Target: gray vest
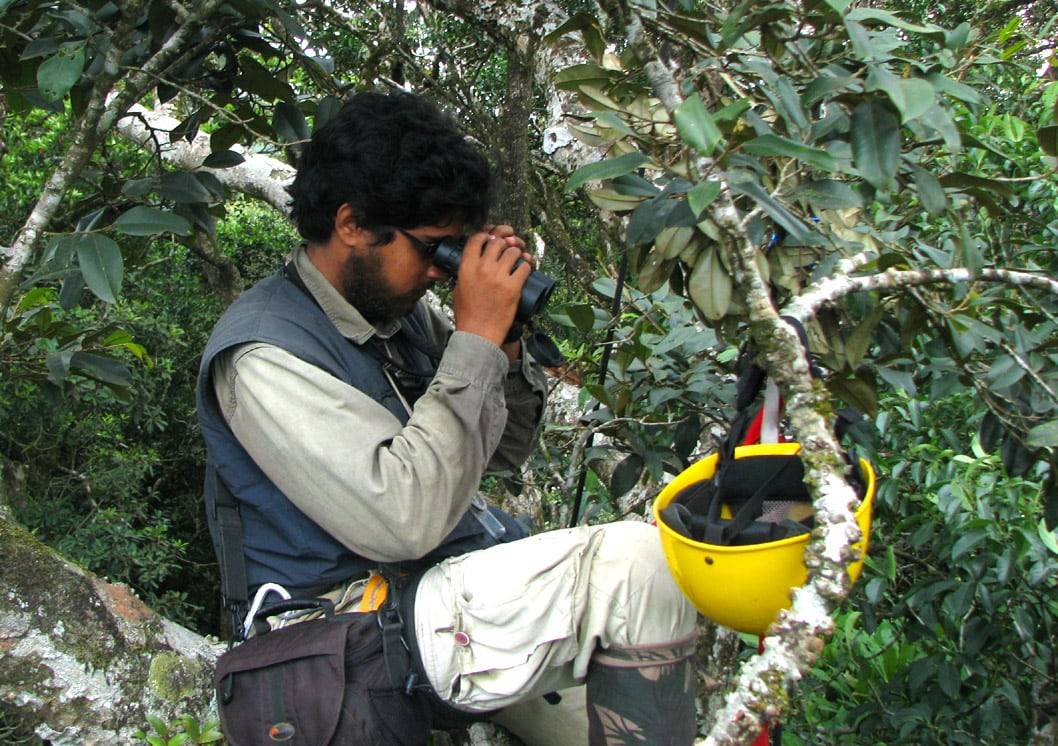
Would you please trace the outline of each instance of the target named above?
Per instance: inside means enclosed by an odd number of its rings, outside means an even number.
[[[354,554],[299,510],[258,467],[228,428],[215,399],[210,373],[211,362],[222,351],[249,342],[262,342],[282,348],[368,395],[405,424],[409,416],[374,353],[344,338],[310,296],[280,273],[261,281],[237,299],[218,322],[203,353],[197,387],[198,418],[207,448],[207,470],[215,471],[237,499],[243,528],[243,548],[248,586],[251,591],[265,582],[278,582],[293,592],[312,594],[376,567],[378,563]],[[427,566],[447,557],[495,544],[475,517],[467,512],[438,548],[422,559],[408,564],[410,569]],[[214,481],[207,472],[205,495],[207,514],[214,546],[220,557],[218,529],[214,520]],[[410,369],[435,371],[434,362],[423,352],[408,346],[403,356]],[[503,511],[492,511],[507,530],[504,541],[520,538],[526,533]],[[425,336],[425,314],[418,307],[401,324],[421,336]]]

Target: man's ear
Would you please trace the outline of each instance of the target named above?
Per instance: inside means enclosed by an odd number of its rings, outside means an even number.
[[[334,234],[343,244],[351,246],[359,242],[360,237],[364,231],[359,225],[358,220],[354,211],[348,203],[343,203],[338,209],[335,216],[334,229]]]

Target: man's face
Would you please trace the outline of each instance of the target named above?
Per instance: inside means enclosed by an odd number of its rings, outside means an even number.
[[[462,224],[456,220],[445,225],[427,226],[393,231],[393,238],[388,243],[373,245],[368,243],[353,250],[342,267],[341,289],[345,298],[370,322],[378,322],[406,315],[436,282],[446,280],[448,275],[433,264],[427,248],[447,237],[461,236]]]

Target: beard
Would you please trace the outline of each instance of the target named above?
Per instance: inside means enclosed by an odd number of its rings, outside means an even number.
[[[372,250],[363,256],[350,255],[344,264],[342,270],[342,293],[346,300],[358,310],[365,320],[373,323],[407,316],[433,283],[428,283],[403,293],[397,293],[388,284],[382,274],[381,257],[377,250]]]

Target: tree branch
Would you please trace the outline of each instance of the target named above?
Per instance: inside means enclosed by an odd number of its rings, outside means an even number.
[[[1018,287],[1039,289],[1058,296],[1058,282],[1047,277],[1026,272],[998,269],[983,269],[975,273],[968,269],[898,270],[894,268],[877,274],[858,276],[845,276],[837,275],[822,279],[809,287],[785,307],[783,312],[802,321],[809,319],[820,309],[852,293],[868,291],[902,291],[915,286],[934,284],[957,284],[978,281],[1005,284]]]

